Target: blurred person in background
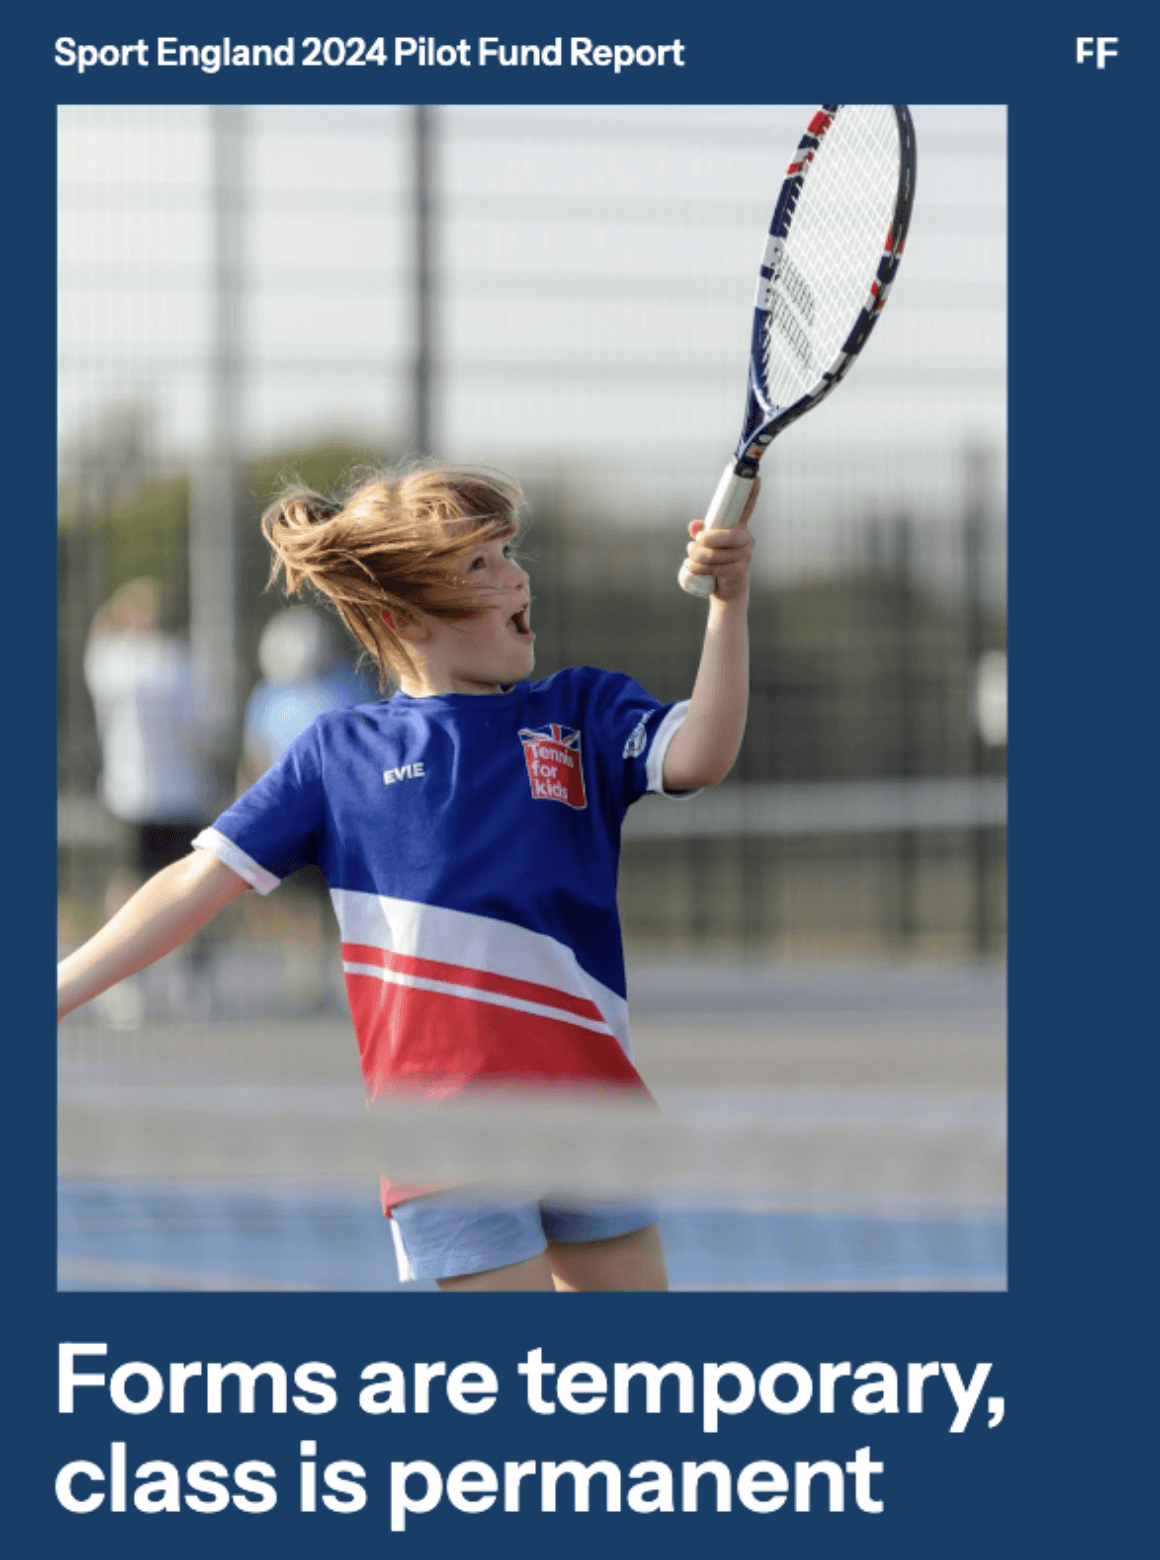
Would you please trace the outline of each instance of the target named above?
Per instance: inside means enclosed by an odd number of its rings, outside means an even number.
[[[100,797],[109,814],[129,827],[132,841],[130,861],[113,872],[106,889],[106,915],[114,914],[147,878],[184,856],[215,807],[215,788],[204,749],[208,713],[197,691],[191,652],[182,640],[161,631],[162,589],[156,579],[136,578],[121,586],[95,614],[84,654],[84,677],[94,708],[101,752]],[[131,1026],[141,1018],[142,997],[139,986],[129,983],[118,993],[110,992],[108,1018]],[[205,946],[197,941],[188,961],[199,977],[204,973]]]
[[[378,696],[372,685],[361,678],[352,664],[342,658],[336,633],[327,618],[310,606],[295,606],[279,610],[266,624],[259,640],[258,657],[262,677],[249,696],[245,712],[242,761],[239,776],[239,789],[246,789],[287,752],[294,741],[322,714],[373,700]]]
[[[239,793],[253,785],[321,715],[377,699],[377,690],[361,678],[352,662],[344,656],[332,622],[311,606],[292,606],[277,611],[266,624],[259,639],[258,658],[262,676],[251,692],[245,710],[242,755],[238,773]],[[296,874],[293,890],[278,903],[247,895],[242,910],[250,934],[261,941],[279,940],[285,947],[284,996],[297,1010],[316,1011],[330,1006],[331,984],[327,978],[336,937],[327,884],[317,868],[307,867]],[[341,988],[334,988],[335,1005],[343,1006]]]

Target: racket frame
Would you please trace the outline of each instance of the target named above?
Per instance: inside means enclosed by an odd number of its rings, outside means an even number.
[[[831,366],[824,371],[816,386],[785,407],[772,403],[764,383],[764,342],[780,261],[802,191],[818,151],[843,105],[823,105],[812,118],[790,162],[773,214],[760,267],[751,336],[747,399],[741,435],[733,456],[722,475],[704,520],[703,531],[736,525],[748,499],[761,460],[774,439],[822,401],[841,382],[867,342],[887,300],[903,254],[913,206],[916,166],[914,123],[907,105],[892,105],[898,129],[900,166],[895,206],[882,253],[863,306]],[[714,576],[694,574],[683,563],[679,578],[682,588],[692,595],[709,596],[715,587]]]

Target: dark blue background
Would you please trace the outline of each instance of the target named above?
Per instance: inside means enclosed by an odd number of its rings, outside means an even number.
[[[7,213],[8,577],[2,632],[10,735],[4,771],[9,829],[8,1014],[9,1320],[4,1332],[9,1489],[3,1522],[36,1544],[82,1545],[92,1554],[241,1554],[263,1539],[285,1554],[383,1544],[434,1554],[460,1549],[629,1553],[650,1537],[681,1552],[784,1544],[795,1555],[1121,1554],[1144,1488],[1143,1315],[1152,1309],[1152,1138],[1155,1026],[1150,1003],[1155,864],[1152,828],[1155,509],[1152,366],[1156,284],[1147,197],[1156,34],[1115,7],[1060,6],[1035,23],[992,1],[942,12],[926,3],[878,9],[844,2],[784,10],[591,5],[554,16],[501,4],[465,7],[78,5],[26,10],[5,29]],[[54,114],[57,101],[362,101],[381,96],[527,101],[801,101],[876,95],[931,102],[1010,103],[1011,301],[1011,1290],[1003,1294],[462,1297],[56,1294],[50,970],[54,943],[53,824]],[[460,1458],[665,1460],[846,1459],[865,1443],[883,1463],[884,1513],[664,1516],[462,1515],[447,1507],[389,1533],[385,1478],[390,1459],[426,1457],[446,1470]],[[925,1416],[771,1416],[758,1407],[709,1438],[680,1415],[536,1419],[523,1408],[514,1363],[538,1345],[552,1360],[741,1359],[757,1371],[774,1360],[928,1361],[995,1362],[985,1393],[1007,1398],[1006,1423],[950,1436],[945,1401]],[[91,1392],[69,1420],[56,1415],[56,1345],[63,1339],[106,1341],[110,1360],[328,1360],[348,1383],[370,1359],[486,1359],[502,1374],[500,1404],[486,1416],[363,1417],[351,1390],[331,1416],[119,1416]],[[53,39],[280,38],[307,33],[537,39],[576,32],[611,41],[685,39],[689,64],[681,71],[527,71],[95,71],[84,78],[52,66]],[[280,1506],[267,1516],[69,1516],[53,1500],[55,1470],[76,1456],[102,1460],[112,1439],[128,1441],[130,1461],[263,1458],[281,1468]],[[367,1466],[371,1500],[361,1516],[296,1515],[292,1491],[299,1439]],[[1120,34],[1120,56],[1103,72],[1074,64],[1077,33]]]

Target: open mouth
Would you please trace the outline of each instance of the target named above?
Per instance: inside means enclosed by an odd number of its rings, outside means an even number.
[[[523,638],[534,638],[529,624],[529,607],[520,607],[512,616],[510,622],[517,635]]]

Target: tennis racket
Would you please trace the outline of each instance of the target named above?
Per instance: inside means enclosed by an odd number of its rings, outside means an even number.
[[[884,306],[901,259],[913,203],[916,161],[913,120],[906,105],[825,105],[813,116],[790,164],[774,212],[760,267],[752,332],[747,402],[740,441],[718,484],[704,521],[704,530],[737,525],[762,458],[773,439],[818,404],[843,380],[865,345]],[[686,562],[679,574],[680,585],[690,594],[708,597],[716,585],[713,576],[692,573]]]

